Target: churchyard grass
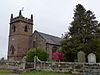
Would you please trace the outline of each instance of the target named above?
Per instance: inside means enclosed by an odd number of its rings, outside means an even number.
[[[54,72],[50,72],[38,71],[32,71],[28,72],[23,72],[17,75],[73,75],[75,74],[67,73],[62,73]],[[14,72],[12,70],[0,69],[0,75],[3,74],[12,74]]]
[[[38,71],[34,71],[30,72],[24,72],[19,75],[72,75],[74,74],[68,73],[62,73],[50,72]]]
[[[12,70],[0,69],[0,74],[7,74],[12,73]]]

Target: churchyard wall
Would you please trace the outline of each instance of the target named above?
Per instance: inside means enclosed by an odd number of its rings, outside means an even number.
[[[31,63],[26,62],[28,63],[25,62],[0,62],[0,69],[10,69],[18,71],[23,71],[35,69],[37,70],[46,71],[61,72],[70,72],[81,75],[88,75],[92,74],[93,75],[99,75],[100,73],[100,63],[86,63],[72,62],[52,62],[46,61],[42,61],[40,62],[35,63],[37,64]]]
[[[60,72],[70,72],[81,75],[88,75],[92,74],[93,75],[100,75],[100,63],[86,63],[72,62],[40,62],[42,63],[38,62],[36,65],[36,68],[34,69],[38,70],[47,71]]]

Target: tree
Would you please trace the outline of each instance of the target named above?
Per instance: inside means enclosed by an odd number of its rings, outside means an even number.
[[[98,21],[94,19],[96,19],[96,18],[92,11],[88,10],[86,12],[86,10],[81,4],[77,4],[79,5],[76,5],[76,9],[74,11],[74,15],[73,19],[74,19],[71,23],[71,28],[70,26],[69,31],[65,36],[62,42],[61,43],[62,49],[65,54],[65,60],[68,61],[75,61],[76,58],[77,60],[77,52],[80,51],[84,51],[86,54],[87,55],[92,52],[95,53],[96,53],[96,51],[98,47],[96,43],[94,42],[98,42],[97,38],[96,37],[97,31]],[[95,43],[95,47],[94,45]]]
[[[46,61],[48,57],[48,55],[45,49],[41,48],[36,48],[38,49],[34,48],[33,48],[29,49],[29,50],[26,55],[26,61],[29,62],[34,62],[34,56],[38,56],[38,58],[42,61]]]

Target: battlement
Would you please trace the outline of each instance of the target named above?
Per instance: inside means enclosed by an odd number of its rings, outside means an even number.
[[[19,21],[27,22],[28,23],[33,24],[33,16],[32,14],[30,19],[22,16],[21,11],[20,9],[19,16],[13,18],[13,14],[11,14],[10,24],[11,23],[13,23]]]

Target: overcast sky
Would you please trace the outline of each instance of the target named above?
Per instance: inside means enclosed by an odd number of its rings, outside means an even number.
[[[34,30],[38,30],[38,31],[53,35],[61,37],[61,35],[68,31],[68,27],[70,26],[70,22],[74,19],[72,19],[74,11],[73,13],[73,9],[74,10],[76,5],[79,3],[83,5],[87,10],[89,10],[93,11],[96,16],[98,21],[100,21],[100,0],[1,0],[0,3],[0,59],[1,57],[5,57],[7,56],[8,44],[9,22],[11,14],[12,12],[16,18],[16,15],[17,17],[20,9],[21,11],[22,7],[24,7],[24,11],[22,12],[23,16],[30,18],[30,15],[33,14],[34,18]]]

